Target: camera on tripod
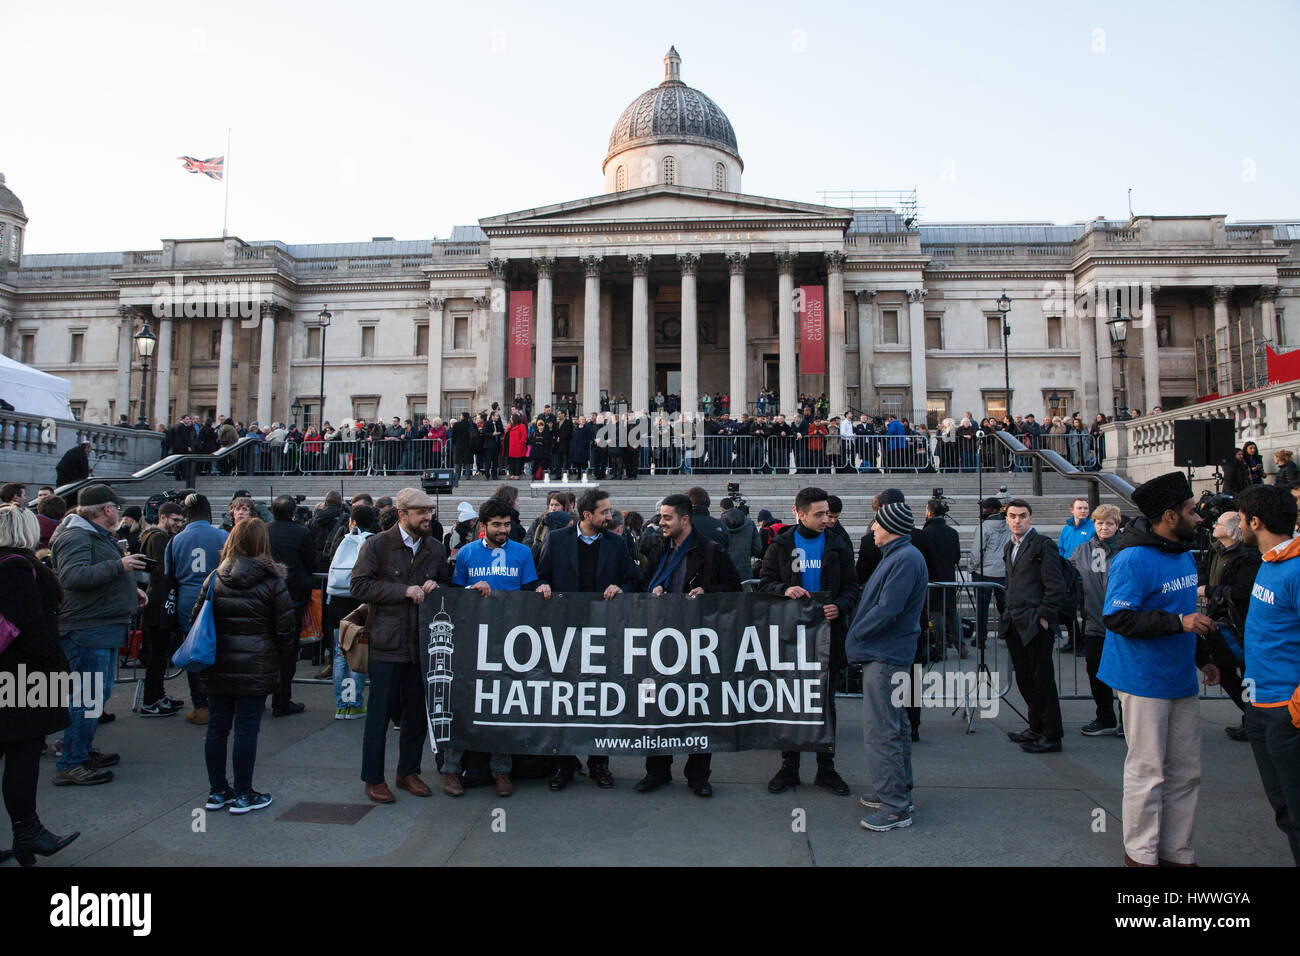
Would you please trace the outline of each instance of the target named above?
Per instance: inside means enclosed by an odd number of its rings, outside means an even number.
[[[750,508],[748,500],[741,493],[739,482],[729,482],[727,485],[727,495],[733,502],[736,508],[740,509],[743,514],[748,516],[750,512]]]

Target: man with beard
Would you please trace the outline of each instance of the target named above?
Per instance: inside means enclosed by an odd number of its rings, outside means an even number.
[[[349,588],[352,597],[369,605],[370,650],[368,676],[372,687],[363,740],[362,777],[367,798],[385,805],[396,799],[384,779],[385,741],[391,707],[383,704],[396,696],[400,703],[400,732],[396,785],[415,796],[428,797],[432,791],[420,778],[422,750],[427,730],[425,684],[419,628],[419,606],[431,590],[450,582],[446,554],[442,543],[429,537],[434,500],[418,489],[404,488],[395,496],[398,522],[387,531],[370,536],[362,545],[352,571]]]
[[[1129,751],[1125,762],[1122,818],[1125,866],[1194,865],[1191,839],[1201,776],[1200,755],[1201,733],[1195,658],[1198,635],[1209,634],[1216,626],[1210,617],[1196,612],[1197,568],[1190,550],[1199,520],[1195,512],[1196,501],[1185,474],[1172,471],[1135,488],[1131,499],[1142,512],[1121,535],[1110,563],[1103,621],[1106,631],[1098,678],[1119,693]],[[1218,669],[1208,663],[1204,669],[1207,684],[1218,683]]]
[[[585,492],[577,504],[579,522],[550,533],[545,540],[537,573],[540,591],[543,585],[557,593],[598,593],[607,601],[639,588],[642,576],[622,538],[609,530],[613,514],[608,493],[599,487]],[[551,790],[559,791],[565,788],[580,765],[577,756],[566,755],[555,758],[554,771],[549,784]],[[603,789],[613,788],[608,755],[588,755],[587,765],[592,781]]]

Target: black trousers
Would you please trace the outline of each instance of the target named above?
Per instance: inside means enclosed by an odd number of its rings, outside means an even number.
[[[1096,704],[1096,721],[1104,726],[1116,726],[1116,718],[1114,710],[1114,693],[1110,687],[1098,679],[1097,675],[1104,643],[1104,635],[1089,635],[1085,633],[1082,643],[1091,693]]]
[[[427,731],[424,675],[417,664],[376,661],[372,659],[369,664],[370,698],[364,733],[361,778],[365,783],[378,783],[384,781],[385,749],[391,700],[395,695],[399,703],[401,716],[397,776],[419,774]]]
[[[554,768],[567,770],[571,774],[576,773],[581,766],[581,760],[575,755],[562,755],[554,758]],[[609,768],[609,755],[590,755],[587,759],[588,772],[597,767]]]
[[[697,753],[688,755],[685,766],[685,777],[688,783],[704,782],[708,780],[711,770],[711,753]],[[647,774],[663,780],[671,779],[672,755],[651,755],[646,758],[645,765]]]
[[[1049,630],[1040,627],[1027,643],[1022,642],[1014,624],[1008,624],[1006,639],[1013,666],[1016,681],[1026,702],[1030,729],[1050,741],[1060,741],[1063,736],[1062,720],[1056,686],[1052,656],[1053,648],[1053,636]]]
[[[272,696],[272,705],[274,709],[283,709],[291,702],[292,682],[297,668],[300,646],[300,637],[303,620],[307,609],[306,604],[295,607],[295,636],[281,656],[280,674],[275,691]]]
[[[816,756],[818,769],[834,770],[834,745],[837,723],[835,695],[847,666],[846,662],[836,661],[833,656],[829,668],[829,691],[827,705],[832,735],[832,743],[817,751]],[[783,763],[798,768],[800,761],[801,751],[782,751]]]
[[[4,760],[2,788],[4,805],[14,827],[35,815],[40,758],[44,737],[35,737],[16,741],[0,742],[0,754]]]
[[[156,702],[164,695],[164,674],[171,655],[171,632],[162,628],[158,623],[142,622],[142,643],[147,658],[142,703],[147,706]]]

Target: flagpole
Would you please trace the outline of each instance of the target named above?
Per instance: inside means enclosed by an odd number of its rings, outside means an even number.
[[[228,211],[229,180],[230,162],[230,135],[231,131],[228,127],[227,134],[227,147],[225,159],[223,165],[223,178],[225,186],[225,194],[223,210],[223,228],[222,233],[223,239],[227,237]]]

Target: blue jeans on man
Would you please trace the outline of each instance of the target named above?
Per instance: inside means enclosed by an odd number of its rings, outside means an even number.
[[[71,722],[62,737],[62,754],[57,763],[57,771],[70,770],[88,762],[100,716],[112,691],[119,645],[125,634],[125,625],[109,625],[66,632],[62,636],[61,645],[70,666],[70,673],[80,675],[81,694],[69,696],[68,706]],[[118,643],[110,647],[99,646],[115,638]]]

